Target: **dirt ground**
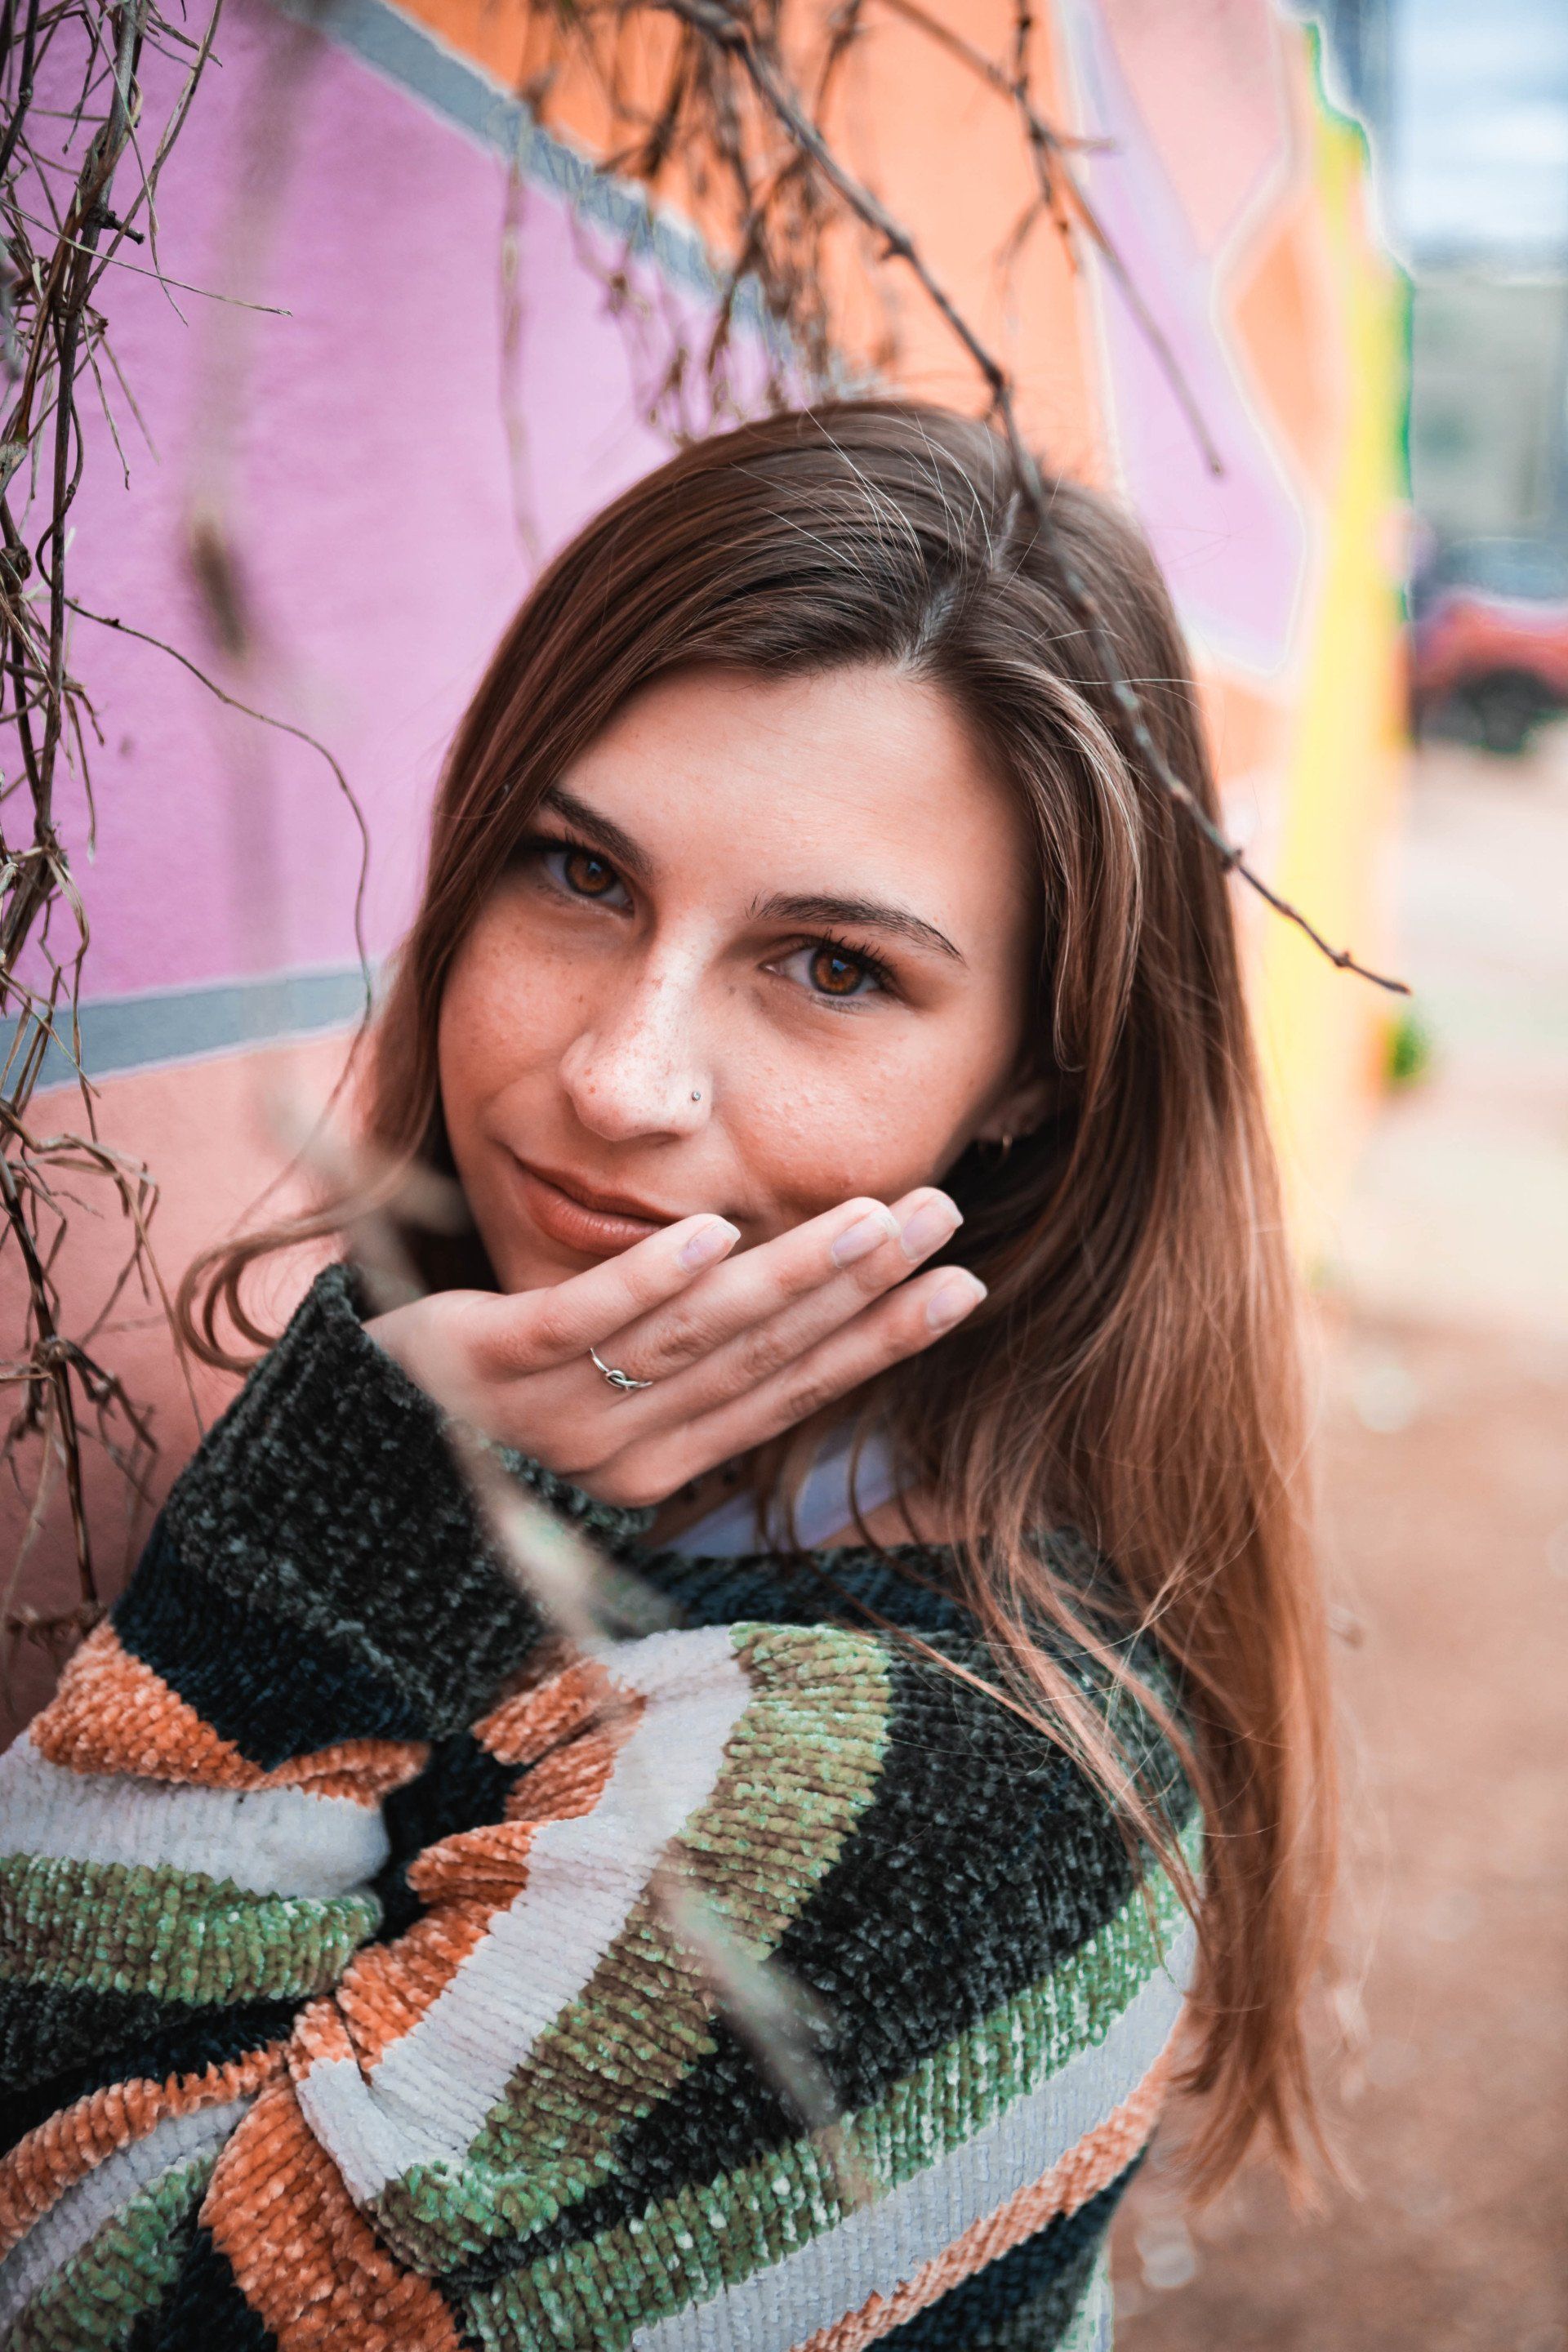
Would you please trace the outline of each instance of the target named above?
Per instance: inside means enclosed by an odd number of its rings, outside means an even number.
[[[1356,2189],[1330,2190],[1321,2214],[1295,2218],[1263,2168],[1251,2168],[1205,2215],[1184,2215],[1173,2166],[1157,2148],[1117,2228],[1118,2347],[1131,2352],[1568,2352],[1568,736],[1516,767],[1444,749],[1426,755],[1415,778],[1404,880],[1405,958],[1436,1048],[1430,1075],[1386,1110],[1357,1180],[1327,1301],[1321,1453],[1326,1564],[1339,1601],[1349,1836],[1334,1979],[1313,2029],[1326,2119]]]

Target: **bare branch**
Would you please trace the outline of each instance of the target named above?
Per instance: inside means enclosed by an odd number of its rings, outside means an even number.
[[[89,851],[96,827],[89,746],[102,739],[92,700],[68,667],[67,622],[79,607],[67,587],[71,511],[86,457],[77,396],[83,383],[97,387],[122,466],[127,462],[105,395],[104,362],[123,384],[93,295],[110,268],[157,277],[152,187],[210,50],[214,16],[199,42],[157,16],[155,0],[28,0],[22,34],[0,46],[0,210],[5,221],[6,278],[3,331],[11,385],[0,441],[0,722],[16,741],[0,801],[8,829],[18,804],[28,812],[25,838],[0,836],[0,1004],[16,1015],[0,1083],[0,1234],[15,1246],[26,1281],[24,1351],[0,1367],[23,1401],[0,1441],[0,1463],[17,1479],[23,1451],[36,1461],[22,1549],[3,1613],[5,1635],[58,1646],[87,1629],[102,1611],[84,1482],[84,1444],[94,1439],[124,1479],[128,1502],[143,1496],[154,1446],[150,1420],[89,1347],[132,1279],[170,1310],[146,1230],[157,1196],[145,1169],[97,1139],[93,1092],[82,1070],[77,1000],[89,938],[87,919],[61,837],[59,804],[68,776],[80,793]],[[127,1252],[95,1317],[67,1318],[58,1277],[68,1213],[98,1214],[89,1196],[105,1185],[126,1225]],[[74,1610],[49,1614],[17,1598],[16,1578],[33,1549],[54,1492],[64,1489],[81,1597]],[[139,58],[147,41],[193,50],[194,63],[150,167],[141,170]],[[29,1131],[25,1116],[52,1045],[62,1046],[75,1067],[88,1133],[41,1139]],[[53,43],[80,38],[83,66],[74,107],[35,109],[34,79]],[[116,178],[135,170],[139,183],[129,203],[115,210]],[[154,267],[145,271],[120,248],[149,242]],[[33,134],[47,121],[53,152],[40,156]],[[147,229],[131,223],[145,205]]]
[[[1202,807],[1189,785],[1176,774],[1153,737],[1137,691],[1125,676],[1100,603],[1061,546],[1037,465],[1025,442],[1017,417],[1016,390],[1008,371],[969,322],[904,229],[878,197],[835,154],[789,85],[774,50],[757,37],[750,20],[731,0],[650,0],[653,5],[700,32],[739,63],[769,111],[856,217],[879,236],[888,257],[902,262],[976,367],[990,393],[993,415],[1003,431],[1058,578],[1090,641],[1126,733],[1141,761],[1187,821],[1194,826],[1223,864],[1309,939],[1333,964],[1394,993],[1409,994],[1408,984],[1369,969],[1345,949],[1333,947],[1304,914],[1266,882]]]

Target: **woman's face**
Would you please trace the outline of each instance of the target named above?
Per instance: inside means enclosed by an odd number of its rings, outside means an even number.
[[[509,1292],[552,1283],[693,1212],[713,1210],[734,1222],[745,1248],[858,1194],[889,1202],[943,1175],[972,1139],[1030,1125],[1042,1090],[1019,1074],[1034,941],[1035,860],[1016,798],[986,765],[941,691],[886,667],[776,680],[713,669],[671,675],[634,698],[559,779],[522,849],[465,939],[440,1012],[439,1073],[446,1123],[458,1172],[498,1281]]]

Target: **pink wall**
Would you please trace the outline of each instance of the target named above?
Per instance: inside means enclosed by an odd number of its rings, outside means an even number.
[[[395,945],[413,903],[430,790],[450,730],[532,568],[516,526],[503,403],[500,268],[507,176],[499,159],[343,50],[302,36],[258,0],[230,0],[219,49],[161,184],[160,259],[170,278],[232,288],[230,211],[258,122],[291,121],[294,137],[262,279],[248,290],[289,315],[255,317],[232,526],[268,652],[250,697],[330,744],[364,805],[374,846],[367,930],[374,956]],[[87,858],[82,804],[68,798],[62,822],[93,929],[84,1001],[211,985],[258,972],[350,964],[359,837],[323,761],[303,746],[226,714],[165,653],[79,623],[71,662],[102,715],[107,740],[96,761],[97,852]],[[121,269],[103,287],[116,352],[157,454],[114,395],[129,487],[102,419],[87,409],[88,462],[73,520],[72,592],[92,608],[162,635],[206,668],[216,660],[185,565],[185,519],[213,394],[214,331],[237,315]],[[584,254],[591,237],[553,196],[530,186],[521,198],[522,334],[514,398],[528,418],[527,507],[545,551],[667,449],[638,420],[642,366],[658,366],[659,329],[636,362]],[[279,1122],[322,1100],[342,1059],[342,1032],[294,1046],[264,1045],[104,1076],[98,1089],[98,1133],[150,1168],[163,1188],[153,1235],[171,1286],[198,1248],[237,1224],[284,1160]],[[163,1451],[150,1485],[158,1501],[199,1433],[154,1301],[130,1295],[94,1349],[153,1414]],[[58,1267],[70,1329],[87,1329],[125,1254],[111,1196],[90,1190]],[[100,1587],[111,1598],[148,1516],[128,1529],[123,1482],[96,1451],[88,1471]],[[42,1611],[75,1603],[76,1572],[58,1494],[23,1593]],[[25,1645],[13,1674],[12,1720],[25,1720],[47,1694],[50,1662]],[[79,1097],[67,1086],[39,1093],[30,1117],[40,1136],[82,1128]],[[172,68],[148,56],[146,121],[161,123],[176,84]],[[0,1560],[15,1559],[24,1516],[17,1494],[0,1481]],[[23,1312],[12,1254],[0,1253],[0,1319],[19,1335]],[[226,1382],[200,1383],[203,1412],[222,1404]]]
[[[1104,395],[1121,485],[1144,522],[1194,646],[1212,661],[1262,681],[1279,677],[1300,656],[1311,538],[1300,488],[1289,479],[1272,422],[1261,414],[1225,308],[1225,279],[1301,159],[1294,155],[1277,30],[1252,0],[1158,15],[1100,0],[1060,0],[1057,16],[1079,87],[1079,118],[1110,142],[1106,154],[1086,154],[1079,167],[1105,228],[1176,362],[1224,471],[1213,471],[1143,327],[1106,273],[1095,278],[1106,360]]]
[[[500,163],[341,50],[315,43],[286,93],[295,147],[258,295],[290,315],[257,318],[234,525],[275,660],[263,684],[268,708],[322,737],[342,761],[368,814],[375,853],[369,908],[373,952],[394,943],[409,907],[428,791],[452,723],[530,573],[512,519],[500,385],[499,265],[506,176]],[[237,873],[224,731],[210,697],[163,654],[79,623],[73,664],[105,714],[109,740],[98,761],[99,838],[95,863],[76,860],[93,927],[89,995],[207,982],[258,969],[348,961],[358,836],[321,761],[305,748],[240,721],[236,734],[265,747],[275,790],[278,861],[264,923],[255,923],[255,866]],[[101,416],[92,419],[73,551],[74,588],[88,604],[163,635],[206,667],[212,656],[184,566],[183,520],[211,373],[215,306],[121,270],[104,288],[116,350],[159,455],[153,459],[114,394],[132,479],[127,489]],[[558,204],[533,188],[523,195],[524,375],[532,510],[546,547],[663,451],[635,421],[626,348]],[[161,257],[170,278],[221,288],[236,169],[295,29],[251,0],[224,16],[220,67],[209,71],[162,182]],[[161,120],[174,81],[167,64],[147,58],[148,116]]]

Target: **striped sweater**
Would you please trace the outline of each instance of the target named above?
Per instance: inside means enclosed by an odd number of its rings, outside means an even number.
[[[1159,2113],[1193,1937],[1164,1874],[1136,1864],[1104,1803],[1058,1750],[940,1660],[985,1672],[985,1656],[930,1549],[706,1562],[638,1547],[642,1527],[518,1459],[510,1466],[663,1594],[667,1628],[567,1654],[542,1629],[489,1549],[429,1402],[363,1332],[351,1276],[331,1268],[184,1473],[124,1595],[0,1768],[0,2053],[7,2151],[0,2164],[0,2341],[20,2352],[859,2352],[1100,2347],[1110,2341],[1106,2225]],[[734,1948],[807,2002],[815,2063],[839,2121],[808,2126],[658,1889],[675,1869]],[[1195,1810],[1168,1751],[1143,1725],[1144,1768],[1197,1854]],[[1064,1573],[1085,1570],[1083,1548],[1056,1538]]]

